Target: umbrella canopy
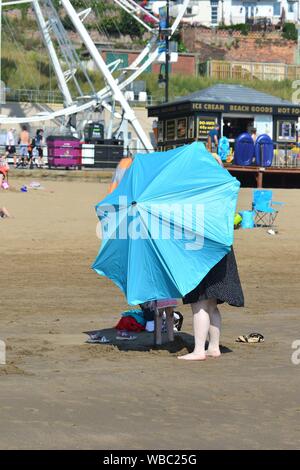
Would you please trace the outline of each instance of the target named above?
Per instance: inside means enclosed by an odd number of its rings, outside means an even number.
[[[138,154],[116,190],[108,196],[96,206],[96,211],[101,223],[102,231],[102,245],[92,268],[99,274],[107,276],[123,291],[129,304],[134,305],[151,300],[182,297],[195,288],[213,266],[219,262],[230,250],[233,240],[233,222],[240,183],[218,164],[202,143],[194,143],[170,151],[147,154]]]

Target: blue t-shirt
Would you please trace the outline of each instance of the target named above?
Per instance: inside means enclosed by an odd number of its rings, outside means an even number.
[[[218,138],[218,130],[216,129],[211,129],[213,130],[209,131],[209,135],[211,138],[212,142],[216,142],[215,141],[214,137],[217,136]]]
[[[35,138],[36,147],[37,146],[41,146],[43,140],[43,136],[41,134],[37,134]]]

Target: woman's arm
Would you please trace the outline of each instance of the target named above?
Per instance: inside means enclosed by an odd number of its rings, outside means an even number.
[[[212,154],[212,155],[218,163],[219,165],[223,167],[224,166],[222,161],[220,157],[216,154]]]

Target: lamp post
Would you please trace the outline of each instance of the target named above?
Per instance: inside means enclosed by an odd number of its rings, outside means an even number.
[[[169,74],[170,52],[170,44],[169,37],[171,33],[169,26],[170,21],[169,20],[169,0],[166,0],[166,5],[160,9],[160,30],[159,30],[163,52],[165,53],[165,59],[164,63],[165,69],[163,76],[161,72],[159,75],[159,79],[158,80],[159,86],[165,86],[165,102],[168,102],[169,98]]]
[[[169,43],[169,32],[168,34],[169,26],[169,0],[167,0],[166,9],[166,25],[167,33],[165,37],[166,44],[165,61],[165,102],[169,102],[169,64],[170,60]]]

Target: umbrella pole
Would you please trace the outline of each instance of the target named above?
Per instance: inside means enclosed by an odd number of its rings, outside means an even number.
[[[155,310],[155,323],[154,338],[154,342],[155,346],[158,346],[162,344],[162,313],[157,307]]]
[[[166,312],[166,324],[168,341],[172,342],[173,340],[174,342],[174,313],[173,311],[170,313]]]

